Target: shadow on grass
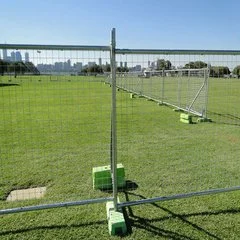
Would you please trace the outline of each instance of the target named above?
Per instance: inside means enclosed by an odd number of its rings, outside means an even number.
[[[136,190],[138,188],[138,184],[137,183],[130,180],[126,180],[126,186],[123,190],[123,192],[129,191],[132,190]]]
[[[167,216],[156,218],[148,219],[137,216],[134,213],[132,207],[127,207],[123,210],[125,217],[129,234],[133,233],[132,232],[132,227],[143,229],[152,233],[159,236],[176,240],[185,239],[191,240],[196,238],[182,234],[154,226],[152,223],[157,222],[162,222],[177,219],[181,221],[191,227],[197,231],[202,233],[202,234],[206,235],[206,238],[221,240],[222,238],[219,237],[199,226],[195,223],[190,222],[187,218],[191,217],[202,216],[208,216],[226,214],[240,214],[240,209],[234,209],[214,211],[208,211],[200,212],[185,214],[179,214],[175,213],[169,209],[161,206],[156,203],[151,203],[151,205],[169,214]],[[137,196],[141,199],[146,199],[144,196],[135,194],[131,192],[125,192],[126,201],[129,201],[129,195]]]
[[[13,83],[0,83],[0,87],[14,86],[21,86],[19,84]]]
[[[133,190],[132,191],[137,189],[138,187],[137,183],[134,182],[130,180],[126,180],[126,185],[123,187],[118,188],[118,192],[122,192],[126,193],[124,192],[129,191]],[[99,189],[103,192],[112,193],[112,189],[110,188],[111,189],[107,188],[109,189]]]
[[[28,232],[42,230],[54,230],[61,229],[78,228],[82,228],[90,226],[103,225],[107,225],[106,220],[102,221],[99,221],[91,222],[80,224],[74,224],[70,225],[66,224],[67,225],[57,225],[41,226],[29,227],[21,229],[5,231],[0,232],[0,236],[5,236],[11,234],[11,235],[16,234],[26,233]]]
[[[240,126],[240,117],[238,116],[236,116],[232,114],[224,113],[220,113],[208,111],[208,116],[210,113],[210,115],[213,120],[213,122],[223,124],[231,125],[236,126]]]

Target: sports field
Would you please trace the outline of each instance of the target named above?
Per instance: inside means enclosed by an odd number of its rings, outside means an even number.
[[[104,84],[104,78],[100,77],[66,76],[62,77],[36,76],[19,76],[16,78],[0,77],[0,144],[1,148],[0,169],[1,180],[0,185],[0,209],[23,206],[104,197],[110,197],[111,193],[92,189],[92,166],[109,165],[111,105],[111,88]],[[239,169],[240,117],[239,103],[240,89],[240,79],[221,79],[209,78],[208,116],[214,121],[210,123],[197,123],[197,118],[194,119],[195,124],[184,124],[179,121],[179,114],[166,106],[161,106],[144,98],[130,98],[129,93],[121,90],[117,92],[118,161],[124,164],[128,183],[126,189],[121,189],[119,196],[121,201],[139,199],[218,188],[222,188],[240,185]],[[239,203],[240,191],[230,193],[130,207],[125,209],[129,232],[125,239],[237,239],[240,235],[240,214]],[[78,207],[66,208],[8,215],[0,216],[0,239],[109,239],[105,207],[105,203]],[[11,202],[4,201],[11,190],[39,186],[47,186],[47,193],[42,199]]]

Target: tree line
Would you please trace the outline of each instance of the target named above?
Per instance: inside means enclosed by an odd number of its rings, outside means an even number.
[[[98,73],[100,74],[106,72],[110,72],[111,68],[110,64],[108,64],[100,66],[96,64],[92,64],[94,65],[88,66],[87,65],[83,68],[82,73],[87,74],[94,73]],[[229,75],[231,72],[228,67],[224,66],[211,66],[210,69],[210,77],[222,77],[225,75]],[[168,70],[175,69],[175,68],[169,60],[162,59],[158,59],[156,63],[155,69],[158,70]],[[196,69],[205,68],[207,67],[207,63],[200,61],[191,61],[183,66],[182,68],[185,69]],[[127,67],[117,67],[116,71],[119,72],[129,72],[130,69]],[[235,67],[232,73],[239,76],[240,74],[240,65],[236,67]]]
[[[14,73],[15,75],[28,73],[39,74],[40,74],[36,67],[35,67],[33,63],[29,62],[30,63],[18,62],[10,62],[4,61],[0,59],[0,75],[4,75],[4,73]],[[88,66],[86,65],[82,70],[81,72],[85,74],[94,73],[98,73],[100,74],[106,72],[110,72],[111,68],[110,64],[103,65],[101,66],[96,64],[92,64],[94,65]],[[231,72],[227,66],[210,66],[210,77],[222,77],[226,75],[229,75]],[[155,66],[156,70],[168,70],[175,69],[175,68],[169,60],[162,59],[158,59]],[[203,68],[207,67],[207,63],[200,61],[191,61],[183,66],[182,68],[185,69],[196,69]],[[233,69],[232,74],[236,75],[236,76],[240,77],[240,64]],[[119,72],[129,72],[129,68],[127,67],[117,67],[116,71]]]
[[[92,64],[94,65],[88,66],[86,65],[82,70],[81,72],[86,74],[91,73],[98,73],[100,74],[105,72],[109,72],[111,71],[111,67],[110,64],[103,65],[101,66],[96,64]],[[119,72],[129,72],[129,68],[127,67],[117,67],[116,71]]]
[[[210,77],[224,77],[225,75],[229,75],[231,72],[227,66],[210,66]],[[175,69],[175,68],[169,60],[162,59],[158,59],[156,65],[157,70],[168,70]],[[200,61],[191,61],[183,66],[182,68],[185,69],[195,69],[206,68],[208,64],[204,62]],[[240,76],[240,64],[233,69],[232,74],[237,75],[239,78]]]
[[[0,75],[2,76],[6,73],[12,73],[16,76],[15,77],[18,75],[22,75],[26,73],[39,74],[40,74],[36,67],[35,66],[32,62],[25,62],[25,63],[22,61],[10,62],[4,61],[0,59]]]

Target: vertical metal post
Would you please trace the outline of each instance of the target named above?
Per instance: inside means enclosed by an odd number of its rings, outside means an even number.
[[[116,58],[115,60],[116,37],[115,28],[113,28],[111,34],[111,57],[112,87],[112,100],[111,121],[111,167],[112,167],[111,171],[112,175],[113,195],[114,208],[116,212],[117,210],[117,194],[118,196],[117,187],[117,142],[116,113]]]
[[[191,101],[190,103],[191,99],[190,94],[191,89],[190,91],[190,79],[191,73],[189,68],[188,73],[187,88],[187,105],[186,105],[188,109],[186,110],[188,110],[188,114],[190,114],[191,106],[194,102],[195,101],[194,99],[192,104],[191,105]]]
[[[180,75],[178,78],[178,86],[177,93],[178,93],[177,96],[178,94],[177,98],[178,106],[181,107],[182,107],[181,100],[182,85],[182,76],[183,72],[181,70],[180,72],[179,70],[178,75]]]
[[[164,90],[165,86],[164,88],[165,84],[165,72],[163,68],[162,73],[162,97],[161,95],[162,103],[163,105],[164,101],[164,96],[165,98],[164,94],[165,88]]]
[[[207,114],[208,98],[208,89],[209,81],[210,69],[211,67],[209,63],[207,66],[207,69],[204,70],[205,86],[205,107],[203,115],[204,118],[207,118]]]

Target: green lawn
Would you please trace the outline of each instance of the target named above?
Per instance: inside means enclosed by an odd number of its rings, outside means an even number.
[[[16,78],[0,77],[0,142],[1,146],[0,169],[0,209],[32,205],[112,196],[110,192],[92,190],[92,167],[109,164],[111,103],[111,88],[103,83],[103,79],[99,77],[77,77],[73,76],[57,77],[41,76],[30,77],[20,76]],[[240,88],[238,79],[210,79],[208,114],[213,119],[212,123],[183,124],[179,120],[179,114],[168,107],[159,105],[143,98],[130,98],[129,94],[123,91],[117,91],[118,161],[124,163],[128,184],[128,189],[122,189],[119,195],[121,201],[138,199],[240,185],[239,169],[240,119],[239,102]],[[239,203],[240,191],[216,195],[130,207],[125,209],[129,232],[125,239],[239,239],[240,212]],[[118,239],[118,237],[109,237],[105,209],[105,204],[91,205],[0,216],[0,239]],[[5,201],[7,195],[11,190],[36,186],[47,186],[47,192],[43,199],[37,200],[19,201],[11,203]]]

